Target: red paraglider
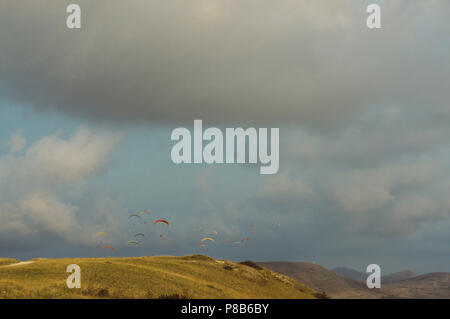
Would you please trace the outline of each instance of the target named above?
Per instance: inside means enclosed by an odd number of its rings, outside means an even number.
[[[111,248],[114,252],[115,248],[112,246],[108,246],[110,245],[106,246],[102,246],[100,249],[101,251],[105,248]]]
[[[156,224],[160,222],[167,224],[165,225],[168,226],[169,226],[169,222],[165,220],[161,219],[157,220],[153,223]]]
[[[244,238],[240,241],[243,243],[244,241],[248,241],[249,240],[246,236],[246,238]]]

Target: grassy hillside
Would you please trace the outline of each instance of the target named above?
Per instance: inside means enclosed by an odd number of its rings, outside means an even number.
[[[285,276],[257,266],[251,263],[243,264],[217,260],[201,255],[177,257],[162,256],[154,257],[119,258],[39,259],[30,264],[11,267],[6,266],[0,267],[0,298],[166,298],[170,297],[203,298],[313,298],[317,296],[315,291]],[[78,264],[81,268],[81,289],[67,289],[66,280],[69,275],[65,268],[70,264]]]
[[[0,266],[8,265],[9,264],[13,264],[19,262],[18,260],[9,258],[0,258]]]

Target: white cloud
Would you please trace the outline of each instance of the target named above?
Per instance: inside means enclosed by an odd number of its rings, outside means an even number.
[[[17,154],[18,147],[12,147],[10,153],[0,157],[0,231],[3,236],[17,235],[22,236],[36,236],[42,234],[50,234],[58,236],[73,243],[87,243],[91,241],[95,226],[83,223],[80,217],[80,209],[76,203],[69,203],[64,200],[64,191],[66,187],[78,186],[84,183],[95,174],[106,168],[111,154],[114,149],[123,139],[123,134],[108,132],[94,132],[84,128],[79,128],[70,138],[64,139],[57,135],[53,135],[42,138],[34,143],[24,150],[23,154]],[[24,145],[20,142],[20,138],[16,136],[14,145]],[[114,220],[109,220],[108,225],[114,224]]]

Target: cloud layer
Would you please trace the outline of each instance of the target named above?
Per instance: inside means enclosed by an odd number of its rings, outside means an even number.
[[[112,151],[124,139],[122,134],[106,132],[93,132],[84,128],[79,128],[69,139],[64,139],[56,134],[42,138],[27,147],[24,138],[18,133],[11,135],[11,152],[0,157],[0,233],[3,238],[31,238],[43,235],[53,235],[69,243],[86,244],[91,242],[96,225],[88,222],[97,213],[94,206],[89,212],[80,211],[79,203],[71,203],[65,194],[73,187],[81,186],[87,182],[89,178],[105,169]],[[114,225],[112,220],[100,226],[107,228]],[[107,199],[99,199],[100,203]]]
[[[374,104],[423,105],[443,111],[450,96],[444,85],[450,82],[450,69],[447,40],[450,29],[447,19],[450,5],[447,1],[407,1],[383,2],[383,29],[374,31],[365,27],[367,2],[347,0],[283,1],[261,0],[257,1],[181,0],[78,1],[82,8],[82,30],[72,31],[65,28],[65,8],[69,1],[36,0],[31,2],[3,1],[0,5],[0,41],[7,44],[0,52],[0,93],[9,100],[25,102],[43,108],[54,108],[73,115],[123,121],[184,122],[199,118],[213,122],[247,122],[280,125],[284,123],[303,124],[318,128],[338,127],[366,108]]]

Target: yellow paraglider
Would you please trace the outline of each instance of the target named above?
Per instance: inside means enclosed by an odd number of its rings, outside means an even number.
[[[207,240],[208,240],[214,243],[215,241],[215,239],[214,238],[206,237],[207,238],[203,238],[200,243],[202,244]]]
[[[148,210],[142,210],[144,211],[141,211],[136,215],[141,216],[145,214],[146,214],[150,216],[152,216],[151,212]]]

